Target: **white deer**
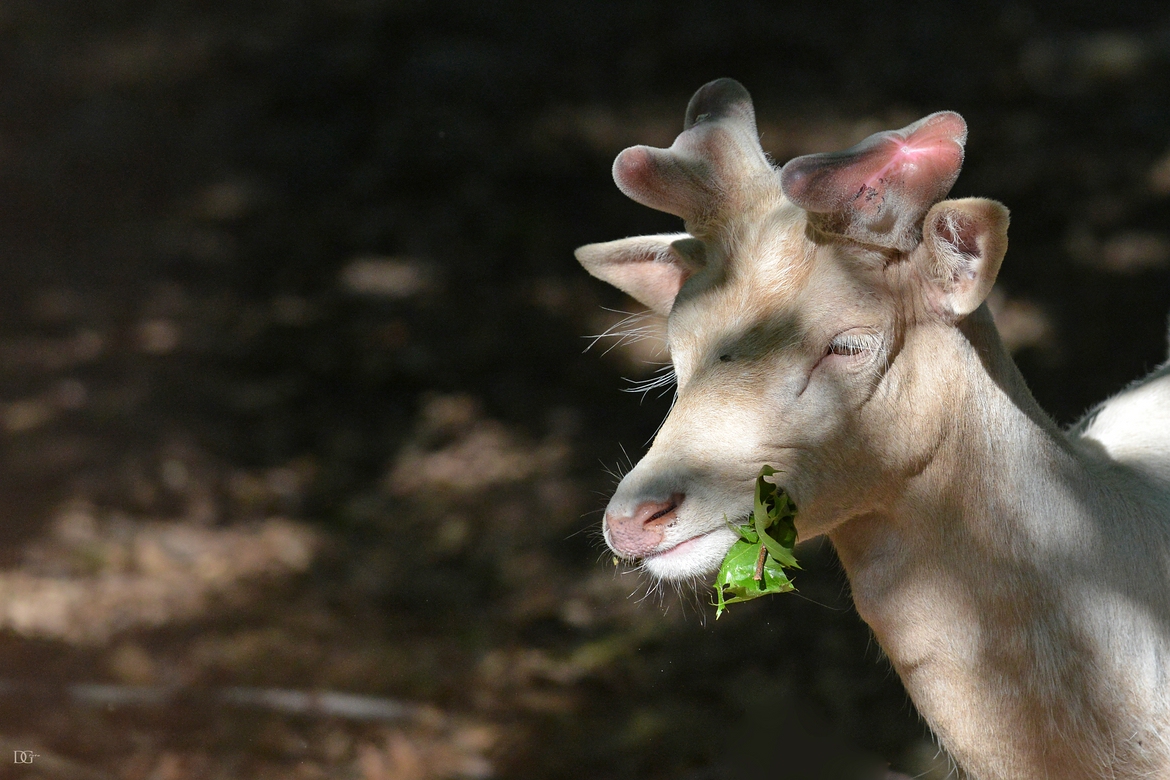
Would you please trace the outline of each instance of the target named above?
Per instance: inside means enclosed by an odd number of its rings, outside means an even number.
[[[739,83],[726,78],[701,87],[688,106],[684,130],[668,150],[636,146],[619,155],[612,170],[619,189],[638,202],[683,218],[687,233],[626,239],[581,247],[576,256],[589,272],[667,317],[667,340],[677,379],[677,400],[646,455],[621,481],[605,512],[604,535],[613,552],[663,580],[709,580],[736,537],[726,521],[750,514],[756,473],[768,463],[799,509],[796,524],[801,540],[827,533],[850,579],[854,600],[928,724],[971,780],[1170,777],[1170,365],[1099,406],[1071,432],[1063,432],[1037,405],[1002,344],[985,303],[1006,250],[1007,209],[987,199],[944,200],[961,167],[966,125],[954,112],[935,113],[899,131],[876,134],[844,152],[803,156],[776,171],[760,148],[750,96]]]

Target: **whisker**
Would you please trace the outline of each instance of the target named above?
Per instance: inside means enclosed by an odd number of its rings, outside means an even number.
[[[625,448],[623,444],[619,442],[619,447],[625,460],[625,467],[619,477],[619,481],[634,468],[634,463]]]
[[[564,539],[567,540],[572,539],[583,533],[595,533],[595,523],[591,522],[589,525],[583,526],[567,535]],[[592,515],[592,512],[588,513]]]
[[[644,446],[649,446],[657,436],[665,422],[669,416],[678,400],[678,394],[676,390],[666,415],[656,428],[654,432],[646,442]]]
[[[659,394],[659,398],[663,397],[675,383],[676,377],[671,363],[666,363],[654,371],[655,375],[643,380],[633,380],[628,378],[624,380],[630,383],[630,387],[622,388],[623,392],[642,394],[642,402],[650,391],[661,388],[665,388],[663,392]]]
[[[591,349],[603,338],[621,338],[635,331],[649,334],[650,326],[638,326],[637,324],[648,317],[652,313],[647,311],[633,313],[609,309],[605,309],[612,312],[627,315],[605,329],[602,333],[583,337],[591,340],[584,351],[587,352]]]

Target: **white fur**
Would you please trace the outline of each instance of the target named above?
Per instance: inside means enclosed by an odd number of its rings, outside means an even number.
[[[712,574],[734,539],[726,524],[751,512],[753,480],[766,463],[798,507],[799,538],[828,534],[850,579],[854,600],[919,709],[969,780],[1130,780],[1170,777],[1170,364],[1117,395],[1066,434],[1039,409],[1000,340],[985,303],[1007,248],[1007,209],[987,199],[919,202],[892,177],[887,201],[903,231],[891,237],[843,198],[837,212],[808,214],[787,200],[755,141],[754,114],[745,89],[725,80],[699,90],[687,115],[715,117],[692,125],[669,150],[634,149],[614,171],[640,201],[685,217],[690,238],[655,237],[582,247],[577,254],[590,271],[668,315],[668,344],[679,387],[676,400],[647,455],[622,479],[606,512],[656,577],[683,582]],[[961,119],[940,113],[952,134],[941,176],[954,176],[961,157]],[[817,165],[837,162],[808,157],[784,175],[800,189]],[[846,196],[859,191],[838,166],[832,169]],[[884,154],[881,143],[856,148]]]
[[[658,550],[642,566],[659,579],[685,581],[711,575],[735,538],[725,523],[750,513],[753,480],[762,464],[773,464],[799,508],[800,538],[828,533],[847,569],[856,603],[927,721],[971,780],[1170,778],[1170,368],[1164,368],[1101,405],[1069,435],[1038,410],[982,307],[956,325],[932,312],[930,302],[939,298],[928,257],[879,266],[858,249],[831,243],[792,249],[805,227],[790,214],[769,220],[783,235],[737,236],[736,267],[678,299],[669,318],[670,349],[680,384],[677,400],[648,454],[622,479],[607,512],[628,515],[643,502],[685,494]],[[832,337],[853,327],[875,333],[881,347],[817,360]]]

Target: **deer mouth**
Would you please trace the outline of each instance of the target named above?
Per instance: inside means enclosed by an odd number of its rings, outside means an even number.
[[[701,533],[684,540],[662,550],[648,554],[643,559],[644,561],[649,559],[678,554],[685,554],[687,550],[692,549],[698,543],[713,532],[710,531]]]
[[[663,580],[684,580],[717,572],[728,550],[738,537],[731,528],[724,526],[700,533],[664,549],[644,556],[641,562],[642,568],[657,578]]]

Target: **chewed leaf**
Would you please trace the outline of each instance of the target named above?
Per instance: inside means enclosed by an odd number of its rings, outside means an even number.
[[[795,589],[785,572],[784,568],[799,568],[792,551],[797,538],[794,522],[796,509],[786,494],[776,485],[766,481],[765,477],[774,475],[776,470],[764,465],[756,481],[753,514],[748,523],[732,527],[740,537],[725,556],[715,582],[717,618],[722,614],[728,604],[749,600],[763,595],[790,591]]]
[[[742,541],[749,543],[753,545],[758,545],[759,540],[759,536],[753,526],[749,525],[734,525],[728,521],[728,526],[739,536]]]
[[[759,554],[759,545],[740,540],[734,543],[724,560],[717,578],[717,585],[735,591],[750,586],[755,588],[758,584],[754,579]]]
[[[794,587],[778,563],[766,556],[760,573],[760,579],[756,579],[760,545],[754,545],[739,540],[725,558],[716,582],[717,602],[717,619],[722,613],[728,604],[745,601],[765,595],[792,591]]]

